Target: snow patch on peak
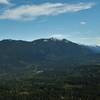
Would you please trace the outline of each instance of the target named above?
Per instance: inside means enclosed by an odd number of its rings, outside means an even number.
[[[60,39],[52,37],[51,39],[50,37],[50,40],[55,41],[62,41],[62,39]]]
[[[45,42],[48,42],[48,40],[46,39],[42,40]]]
[[[69,40],[63,39],[62,40],[63,42],[67,43],[71,42]]]

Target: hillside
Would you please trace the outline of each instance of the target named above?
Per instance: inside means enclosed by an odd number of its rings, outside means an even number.
[[[61,40],[53,38],[49,38],[51,39],[40,39],[29,42],[28,41],[14,40],[4,40],[0,41],[0,100],[34,100],[85,100],[99,100],[100,98],[100,55],[98,51],[97,53],[97,48],[88,46],[80,45],[78,44],[65,39]]]
[[[82,45],[77,44],[72,42],[65,39],[59,40],[60,39],[51,38],[49,39],[41,39],[35,40],[31,42],[24,41],[18,40],[4,40],[0,41],[0,66],[1,72],[19,72],[33,65],[37,65],[41,68],[42,66],[42,69],[46,69],[48,70],[49,68],[48,66],[55,66],[56,64],[56,67],[63,66],[67,66],[65,65],[71,66],[75,64],[77,65],[86,64],[99,64],[100,59],[100,55],[93,51],[93,50]],[[53,68],[53,67],[51,68],[52,70]],[[43,67],[44,65],[44,68]]]

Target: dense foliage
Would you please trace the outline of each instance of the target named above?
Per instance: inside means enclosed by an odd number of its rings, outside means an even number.
[[[23,77],[13,77],[13,79],[8,76],[7,79],[1,79],[0,82],[0,100],[38,100],[100,100],[100,65],[87,65],[83,66],[77,66],[70,68],[70,70],[68,69],[60,71],[59,70],[49,71],[38,71],[38,70],[32,74],[32,72],[28,73],[28,75],[24,75],[27,73],[24,73]]]

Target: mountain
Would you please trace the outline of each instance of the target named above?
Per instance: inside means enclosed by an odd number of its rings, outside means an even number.
[[[88,48],[89,48],[94,52],[99,54],[100,52],[100,46],[88,46]]]
[[[20,100],[32,100],[83,100],[100,100],[100,57],[99,48],[92,47],[90,46],[86,46],[75,43],[65,39],[60,40],[55,38],[51,38],[49,39],[40,39],[29,42],[28,41],[14,40],[4,40],[0,41],[0,100],[15,100],[13,99]]]
[[[0,72],[10,72],[14,73],[16,72],[20,72],[27,69],[31,70],[32,68],[35,69],[34,65],[35,66],[39,66],[39,69],[45,70],[60,69],[66,68],[66,66],[80,65],[85,64],[99,64],[100,62],[100,53],[96,54],[98,53],[95,52],[89,47],[77,44],[68,40],[64,39],[61,40],[53,38],[48,38],[50,39],[40,39],[29,42],[28,41],[14,40],[4,40],[0,41]]]

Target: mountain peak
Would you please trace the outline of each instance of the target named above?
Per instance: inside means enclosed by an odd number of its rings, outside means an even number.
[[[46,38],[34,40],[33,42],[61,42],[68,43],[72,43],[72,42],[66,39],[60,39],[52,37],[53,38]]]

